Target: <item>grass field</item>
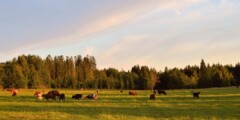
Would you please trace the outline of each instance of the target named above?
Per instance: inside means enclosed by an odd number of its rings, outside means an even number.
[[[37,101],[33,95],[36,90],[20,90],[18,96],[14,97],[11,97],[11,93],[6,91],[0,91],[0,120],[6,119],[9,120],[13,119],[17,120],[22,119],[40,119],[38,120],[47,119],[62,119],[67,120],[71,119],[80,120],[89,120],[93,119],[100,120],[132,120],[130,119],[143,120],[168,119],[177,119],[175,120],[184,119],[210,119],[214,120],[223,119],[235,120],[240,119],[240,89],[234,88],[212,88],[210,89],[201,89],[200,99],[193,99],[190,90],[171,90],[167,91],[168,95],[164,96],[157,95],[156,100],[149,100],[150,91],[137,91],[139,95],[137,96],[129,96],[127,90],[120,94],[119,90],[100,90],[98,100],[71,100],[71,95],[79,93],[86,95],[91,93],[95,93],[95,91],[65,90],[58,90],[62,93],[65,93],[66,97],[66,101],[62,102],[56,101]]]

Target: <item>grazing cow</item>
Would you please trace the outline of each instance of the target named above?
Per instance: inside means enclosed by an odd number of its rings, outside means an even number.
[[[137,92],[133,91],[129,91],[129,95],[133,95],[133,96],[137,95]]]
[[[99,93],[99,90],[95,91],[98,93]]]
[[[123,90],[120,90],[121,93],[123,93]]]
[[[164,90],[158,90],[158,94],[161,95],[161,94],[166,95],[167,95],[166,91]]]
[[[76,100],[77,98],[77,100],[81,99],[83,95],[81,94],[76,94],[72,96],[73,97],[71,98]]]
[[[47,94],[55,96],[60,96],[60,94],[58,90],[51,90],[53,91],[49,91]]]
[[[154,93],[150,95],[150,100],[155,100],[155,94]]]
[[[87,99],[95,99],[95,101],[98,97],[97,94],[92,94],[88,95],[84,98]]]
[[[37,91],[34,93],[34,96],[38,96],[36,95],[41,94],[41,92]]]
[[[50,99],[56,100],[56,96],[52,94],[43,94],[42,97],[43,97],[48,101]]]
[[[36,96],[38,101],[42,100],[42,93],[38,92],[35,92],[34,96]]]
[[[12,92],[12,96],[17,96],[18,91],[16,90],[18,89],[13,89]]]
[[[192,91],[193,97],[193,98],[197,98],[198,100],[200,92],[196,92]]]
[[[60,94],[59,99],[59,101],[65,101],[65,94]]]

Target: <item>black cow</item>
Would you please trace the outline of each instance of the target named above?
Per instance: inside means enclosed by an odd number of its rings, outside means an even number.
[[[59,97],[59,101],[65,101],[65,94],[60,94]]]
[[[83,95],[81,94],[76,94],[72,96],[72,99],[77,99],[77,100],[81,99]]]
[[[193,98],[197,98],[198,100],[200,92],[192,92],[193,96]]]
[[[161,95],[161,94],[166,95],[167,95],[166,91],[164,90],[158,90],[158,94]]]

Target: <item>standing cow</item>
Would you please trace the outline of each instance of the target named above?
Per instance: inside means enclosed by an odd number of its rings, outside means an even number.
[[[48,101],[50,99],[56,100],[57,96],[58,97],[60,98],[60,94],[61,95],[58,90],[51,90],[53,91],[49,91],[47,94],[43,94],[42,97],[43,97]],[[64,97],[65,97],[65,96],[64,95]]]
[[[49,91],[47,94],[55,96],[60,96],[60,92],[57,90],[51,90],[53,91]]]
[[[65,94],[60,94],[59,99],[59,101],[65,101]]]
[[[158,94],[161,95],[161,94],[166,95],[167,95],[166,91],[164,90],[158,90]]]
[[[81,94],[76,94],[72,96],[73,97],[71,98],[76,100],[77,98],[77,100],[81,99],[83,95]]]
[[[196,92],[192,91],[193,96],[194,100],[195,98],[198,99],[199,97],[200,92]]]

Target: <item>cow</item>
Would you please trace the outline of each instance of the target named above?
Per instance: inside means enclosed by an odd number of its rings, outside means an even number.
[[[137,92],[133,91],[129,91],[129,95],[135,96],[136,94],[137,96]]]
[[[73,97],[71,98],[76,100],[77,99],[78,100],[82,98],[84,96],[81,94],[76,94],[72,96]]]
[[[42,97],[46,98],[47,101],[50,99],[56,100],[56,97],[60,97],[60,94],[58,90],[53,90],[49,91],[47,94],[43,94]]]
[[[200,92],[196,92],[192,91],[193,96],[194,100],[196,97],[198,100]]]
[[[60,92],[57,90],[51,90],[53,91],[49,91],[47,94],[55,96],[60,96]]]
[[[59,97],[59,101],[65,101],[65,94],[60,94]]]
[[[121,93],[123,93],[123,90],[120,90]]]
[[[52,94],[43,94],[42,97],[43,97],[48,101],[50,99],[52,99],[56,101],[56,96]]]
[[[16,90],[18,89],[13,89],[12,92],[12,96],[17,96],[18,91]]]
[[[150,100],[155,100],[155,93],[154,93],[150,95]]]
[[[95,92],[99,93],[101,91],[98,90]]]
[[[167,95],[166,91],[164,90],[158,90],[158,94],[161,95],[161,94],[166,95]]]
[[[98,97],[97,94],[90,94],[86,96],[85,99],[95,99],[95,101]]]
[[[41,92],[37,91],[34,93],[34,96],[38,96],[36,95],[41,94]]]
[[[36,96],[38,101],[42,100],[42,93],[40,92],[35,92],[34,96]]]

